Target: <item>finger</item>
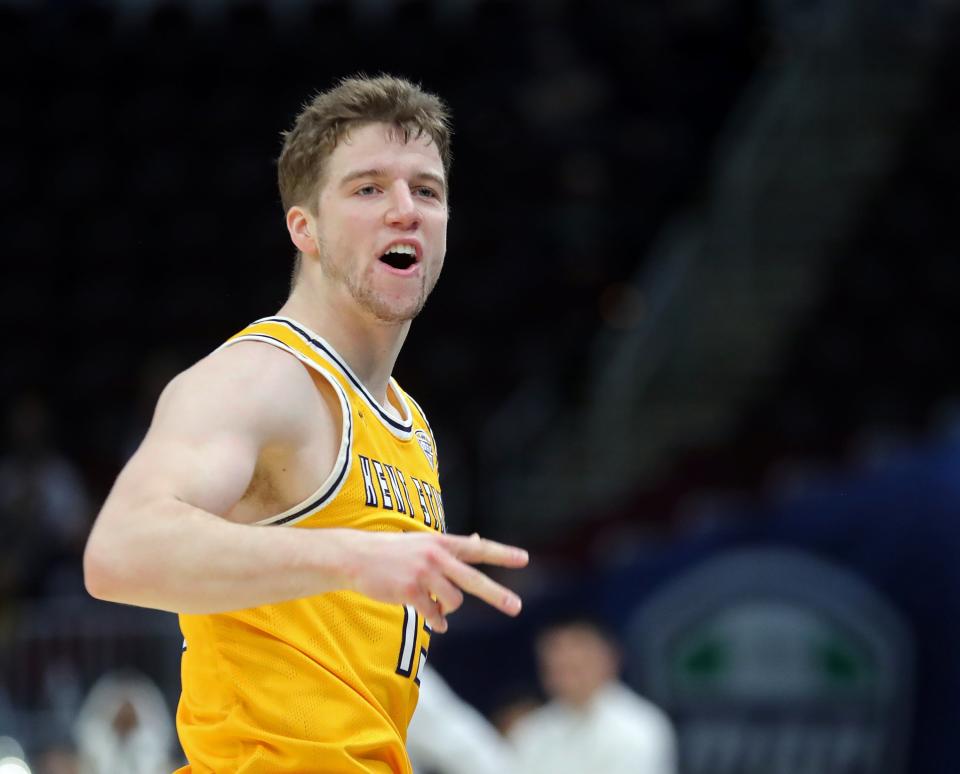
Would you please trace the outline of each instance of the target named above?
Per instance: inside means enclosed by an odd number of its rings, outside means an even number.
[[[448,627],[447,622],[442,610],[439,602],[431,598],[429,594],[424,592],[416,596],[412,601],[417,610],[432,630],[441,633],[446,632]]]
[[[442,614],[446,616],[456,611],[463,604],[463,593],[453,584],[442,575],[438,573],[430,582],[429,586],[431,593],[431,597],[439,603]]]
[[[444,565],[446,577],[464,591],[479,598],[507,615],[516,616],[520,612],[522,605],[520,597],[509,589],[494,581],[479,570],[452,557],[448,557]]]
[[[528,552],[521,548],[482,538],[475,533],[469,537],[452,535],[446,536],[447,547],[450,552],[459,559],[466,562],[489,564],[507,567],[516,568],[525,566],[529,560]]]

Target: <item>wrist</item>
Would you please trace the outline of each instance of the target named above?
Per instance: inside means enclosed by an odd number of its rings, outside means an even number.
[[[319,544],[310,554],[312,569],[318,576],[326,579],[325,591],[356,590],[358,560],[357,562],[356,539],[359,533],[355,530],[341,528],[316,529]]]

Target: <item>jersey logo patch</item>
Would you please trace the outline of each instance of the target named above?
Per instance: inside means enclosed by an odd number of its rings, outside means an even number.
[[[427,460],[431,470],[436,470],[436,465],[434,451],[432,442],[426,432],[421,429],[415,430],[415,435],[420,446]]]

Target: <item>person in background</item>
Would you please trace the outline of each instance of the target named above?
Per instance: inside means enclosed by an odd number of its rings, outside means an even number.
[[[174,731],[167,706],[160,691],[154,683],[144,676],[134,673],[108,673],[99,679],[91,689],[78,715],[74,729],[80,760],[80,774],[169,774],[171,767],[170,749],[174,738]]]
[[[674,728],[666,714],[618,680],[620,661],[618,646],[603,625],[587,616],[578,615],[555,621],[538,634],[535,645],[540,680],[549,702],[518,720],[511,729],[510,736],[518,757],[518,770],[526,774],[583,774],[588,771],[609,774],[675,774],[677,753]]]
[[[511,747],[484,716],[456,694],[437,671],[426,664],[422,672],[420,699],[409,726],[406,744],[416,774],[519,774]]]
[[[530,713],[542,706],[543,702],[539,690],[535,685],[521,684],[510,685],[497,699],[489,716],[492,723],[502,736],[509,737],[512,730],[520,721]]]

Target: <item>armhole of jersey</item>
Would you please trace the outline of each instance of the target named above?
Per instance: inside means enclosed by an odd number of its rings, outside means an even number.
[[[259,341],[276,347],[292,355],[315,372],[319,374],[331,385],[338,397],[341,409],[341,439],[337,457],[333,468],[327,478],[313,494],[296,505],[279,514],[254,522],[257,526],[293,524],[304,519],[320,510],[335,498],[346,479],[350,469],[352,440],[352,415],[350,405],[343,388],[331,374],[327,373],[323,367],[278,339],[262,334],[247,334],[224,343],[221,348],[243,341]]]

